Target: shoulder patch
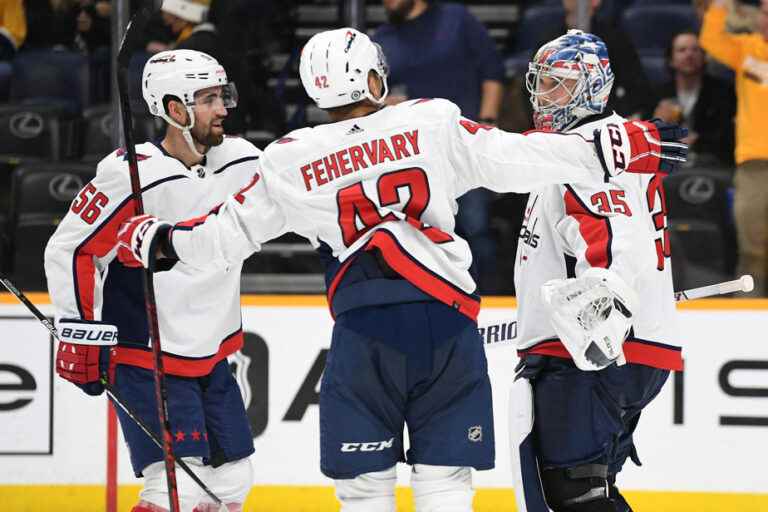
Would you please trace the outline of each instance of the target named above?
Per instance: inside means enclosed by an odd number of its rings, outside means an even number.
[[[286,144],[297,140],[297,139],[289,137],[283,137],[274,142],[277,144]]]
[[[127,160],[127,152],[125,148],[119,148],[116,152],[116,157],[119,157],[124,156],[124,160]],[[142,161],[151,158],[151,155],[146,155],[138,153],[136,154],[137,160],[138,161]]]

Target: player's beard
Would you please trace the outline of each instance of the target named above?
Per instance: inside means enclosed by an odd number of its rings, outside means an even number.
[[[199,126],[192,127],[191,134],[193,138],[197,143],[207,147],[211,147],[221,145],[224,139],[224,133],[218,134],[216,135],[212,133],[212,127],[210,124],[205,132],[202,132]]]
[[[386,13],[388,21],[392,24],[397,25],[404,23],[406,20],[408,15],[413,9],[416,0],[404,0],[396,9],[392,10],[387,10]]]

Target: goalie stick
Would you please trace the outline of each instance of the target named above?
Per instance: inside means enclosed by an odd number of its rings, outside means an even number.
[[[167,392],[163,362],[152,270],[147,269],[142,272],[145,297],[145,304],[154,363],[155,393],[162,436],[162,444],[169,497],[170,512],[180,512],[170,424],[168,418]],[[132,129],[132,116],[128,84],[129,67],[132,54],[139,44],[142,33],[152,14],[148,8],[143,7],[134,16],[127,26],[118,51],[117,60],[117,81],[122,119],[122,130],[128,163],[132,193],[135,206],[135,215],[143,215],[144,211],[141,187]]]
[[[14,284],[5,274],[0,273],[0,283],[24,305],[43,325],[56,340],[61,342],[57,329],[50,321]],[[137,424],[158,447],[162,448],[162,440],[150,428],[125,402],[114,388],[108,381],[105,373],[101,378],[101,382],[104,386],[108,396]],[[223,503],[205,484],[182,459],[178,459],[173,455],[174,461],[220,508],[222,512],[226,512],[226,507]]]

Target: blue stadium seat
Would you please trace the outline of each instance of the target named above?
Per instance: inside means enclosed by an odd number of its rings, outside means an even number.
[[[45,282],[43,270],[43,256],[45,245],[82,187],[95,176],[95,166],[71,163],[24,165],[15,170],[12,177],[11,205],[7,231],[10,242],[10,255],[11,271],[17,285],[23,288],[34,290],[45,290]]]
[[[74,119],[61,106],[49,105],[25,105],[0,105],[0,159],[4,160],[25,158],[59,160],[74,155],[76,149],[75,144],[76,128]]]
[[[691,30],[698,31],[698,20],[693,9],[690,5],[650,5],[646,6],[633,6],[626,9],[622,16],[621,25],[634,44],[640,55],[664,55],[665,51],[674,35],[683,30]]]
[[[736,237],[728,199],[729,190],[732,186],[731,177],[727,172],[719,171],[695,170],[691,169],[680,172],[665,178],[664,185],[669,212],[668,217],[669,234],[672,240],[671,247],[675,280],[675,289],[691,288],[727,279],[733,274],[736,261]]]
[[[11,64],[7,62],[0,62],[0,102],[6,102],[9,96],[12,76],[13,72]]]
[[[85,162],[97,162],[116,148],[112,141],[113,118],[111,105],[98,105],[85,110],[83,113],[81,145],[81,160]],[[159,134],[155,128],[154,118],[148,115],[134,114],[133,119],[133,136],[136,144],[142,143],[155,138]]]
[[[524,11],[518,26],[515,48],[516,53],[522,52],[527,50],[531,52],[536,49],[536,46],[541,43],[541,27],[559,26],[564,24],[564,11],[562,6],[554,5],[541,5],[543,6],[530,7]]]
[[[668,66],[667,59],[663,56],[645,55],[641,57],[641,63],[644,71],[651,84],[655,87],[663,85],[671,79],[670,70]]]
[[[142,114],[150,115],[148,108],[143,99],[142,90],[142,75],[144,66],[152,55],[145,52],[137,52],[132,56],[129,67],[129,82],[128,86],[131,103],[132,112],[135,114]]]
[[[47,50],[21,51],[13,61],[13,74],[11,86],[11,101],[30,104],[55,104],[61,106],[69,113],[76,114],[89,105],[90,81],[89,61],[87,57],[79,53],[69,51]]]

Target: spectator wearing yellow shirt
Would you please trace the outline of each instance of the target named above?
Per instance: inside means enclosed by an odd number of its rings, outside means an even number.
[[[22,45],[26,37],[27,31],[27,26],[23,0],[2,0],[0,3],[0,61],[5,60],[11,60],[20,46]]]
[[[749,34],[731,34],[726,31],[727,4],[725,0],[715,0],[706,12],[700,36],[701,46],[716,59],[735,71],[737,101],[735,158],[737,166],[735,181],[734,212],[739,244],[739,271],[755,276],[755,295],[765,295],[768,272],[768,136],[768,48],[768,0],[762,0],[757,21],[757,32]]]

